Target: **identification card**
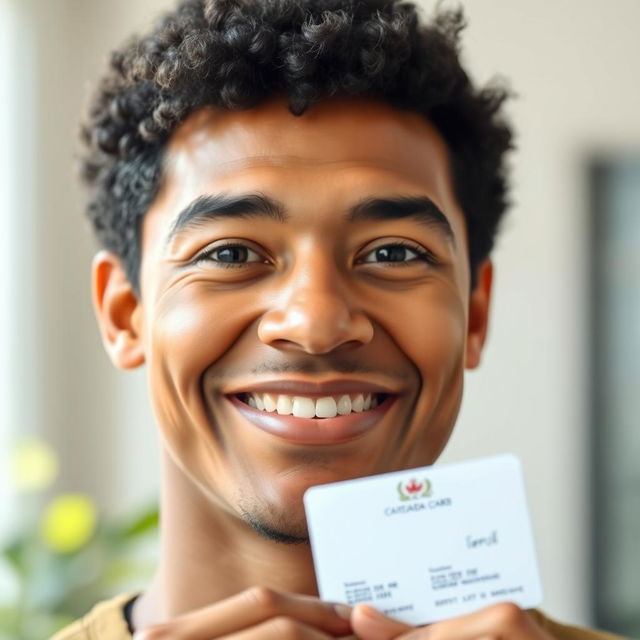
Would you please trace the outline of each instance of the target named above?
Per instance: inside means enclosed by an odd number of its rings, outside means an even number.
[[[319,592],[323,600],[348,604],[367,603],[388,615],[412,625],[420,625],[472,612],[498,602],[511,601],[524,608],[537,607],[543,598],[520,462],[511,453],[470,461],[432,466],[312,487],[306,491],[304,501]]]

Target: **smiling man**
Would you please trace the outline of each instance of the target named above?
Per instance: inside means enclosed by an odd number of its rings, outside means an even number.
[[[360,606],[354,609],[318,600],[302,497],[309,486],[435,463],[454,426],[462,395],[464,369],[478,366],[487,330],[492,274],[489,252],[505,205],[504,153],[510,148],[510,131],[498,116],[504,91],[474,88],[457,60],[461,15],[444,12],[422,26],[412,5],[386,0],[189,0],[164,19],[153,32],[114,54],[82,131],[87,150],[83,172],[90,189],[89,214],[103,247],[93,264],[94,304],[105,347],[115,366],[125,369],[146,365],[153,408],[162,439],[161,550],[156,577],[142,594],[123,596],[103,605],[57,637],[71,639],[176,638],[327,638],[354,635],[365,640],[401,638],[587,638],[597,634],[562,626],[508,603],[416,630]]]

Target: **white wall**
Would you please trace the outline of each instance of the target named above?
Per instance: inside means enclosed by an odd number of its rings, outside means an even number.
[[[38,402],[33,400],[40,397],[39,377],[36,370],[39,339],[36,320],[39,309],[35,286],[39,273],[35,257],[35,194],[38,182],[34,175],[36,141],[35,122],[36,61],[33,53],[34,35],[30,27],[31,18],[21,5],[11,0],[0,0],[0,535],[7,533],[7,524],[11,502],[9,452],[14,434],[35,433],[39,428]]]
[[[589,622],[588,566],[589,546],[587,395],[588,391],[587,282],[585,160],[593,150],[640,146],[640,91],[637,80],[640,63],[640,3],[635,0],[560,0],[554,4],[519,0],[463,1],[471,25],[464,36],[466,58],[473,75],[483,82],[497,72],[509,78],[520,97],[509,109],[519,135],[519,150],[514,159],[514,206],[496,251],[496,284],[492,331],[483,367],[468,377],[466,398],[455,436],[444,457],[449,460],[509,450],[518,453],[524,461],[546,595],[545,610],[569,621]],[[33,173],[22,177],[23,188],[34,194],[35,204],[25,210],[36,230],[26,255],[39,276],[31,282],[37,307],[37,335],[25,342],[26,356],[17,370],[24,372],[22,395],[26,414],[61,449],[64,465],[61,487],[92,491],[109,510],[137,503],[155,492],[156,452],[142,374],[113,373],[102,352],[89,305],[89,264],[93,246],[81,219],[79,194],[71,176],[77,117],[88,80],[94,80],[109,49],[171,2],[147,0],[102,2],[15,0],[31,17],[38,45],[35,54],[38,72]]]
[[[11,169],[2,175],[11,188],[3,192],[3,229],[12,231],[4,240],[11,250],[2,259],[12,264],[2,278],[2,326],[9,327],[10,340],[0,345],[11,366],[3,366],[7,403],[2,404],[2,427],[16,437],[38,432],[54,444],[62,460],[59,488],[89,491],[108,512],[154,498],[156,489],[156,450],[153,427],[145,396],[143,373],[124,374],[114,371],[102,351],[90,303],[89,268],[94,245],[82,213],[82,197],[74,177],[78,119],[89,83],[104,66],[109,49],[137,26],[135,12],[127,2],[89,3],[76,1],[2,0],[13,21],[5,24],[12,37],[3,41],[12,48],[14,84],[3,86],[3,129],[8,129],[0,161]],[[138,23],[146,24],[154,9],[137,2]],[[1,443],[6,451],[6,435]]]
[[[8,452],[10,440],[10,424],[12,420],[12,414],[10,386],[11,380],[9,367],[0,367],[0,523],[8,520],[9,506],[11,497],[9,493]],[[10,103],[6,100],[0,100],[0,139],[5,140],[4,148],[0,148],[0,225],[5,228],[10,222],[9,213],[13,206],[14,196],[11,190],[12,179],[10,150],[14,145],[11,134],[13,127],[13,115]],[[11,35],[11,29],[15,21],[13,9],[9,4],[0,0],[0,86],[15,83],[14,75],[11,71],[14,45]],[[9,274],[12,262],[10,234],[0,234],[0,297],[12,297],[13,292]],[[0,314],[0,362],[9,362],[11,358],[10,336],[12,332],[12,317],[7,314]]]

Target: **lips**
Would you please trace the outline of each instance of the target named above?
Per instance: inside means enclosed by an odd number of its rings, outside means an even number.
[[[301,418],[290,415],[281,415],[254,408],[245,403],[236,395],[226,397],[236,410],[249,422],[258,429],[292,443],[303,445],[327,445],[343,443],[359,437],[372,430],[381,420],[395,401],[395,396],[386,396],[380,405],[367,411],[323,419],[313,418]]]
[[[330,395],[367,393],[374,394],[396,394],[397,392],[391,387],[364,381],[344,379],[320,382],[316,382],[292,380],[272,380],[259,383],[251,383],[247,385],[230,388],[222,392],[226,395],[238,395],[244,393],[260,393],[283,394],[320,397]]]
[[[252,381],[222,390],[224,397],[245,420],[262,431],[294,444],[309,445],[328,445],[342,443],[357,438],[370,431],[379,423],[394,403],[400,392],[389,385],[354,379],[313,380],[272,379],[260,382]]]

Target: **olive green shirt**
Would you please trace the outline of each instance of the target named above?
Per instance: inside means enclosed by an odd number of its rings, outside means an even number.
[[[51,640],[132,640],[123,612],[123,608],[136,594],[126,594],[96,605],[89,614],[56,634]],[[537,610],[533,610],[529,612],[539,624],[552,637],[556,640],[622,640],[619,636],[605,632],[561,624],[552,620]]]

